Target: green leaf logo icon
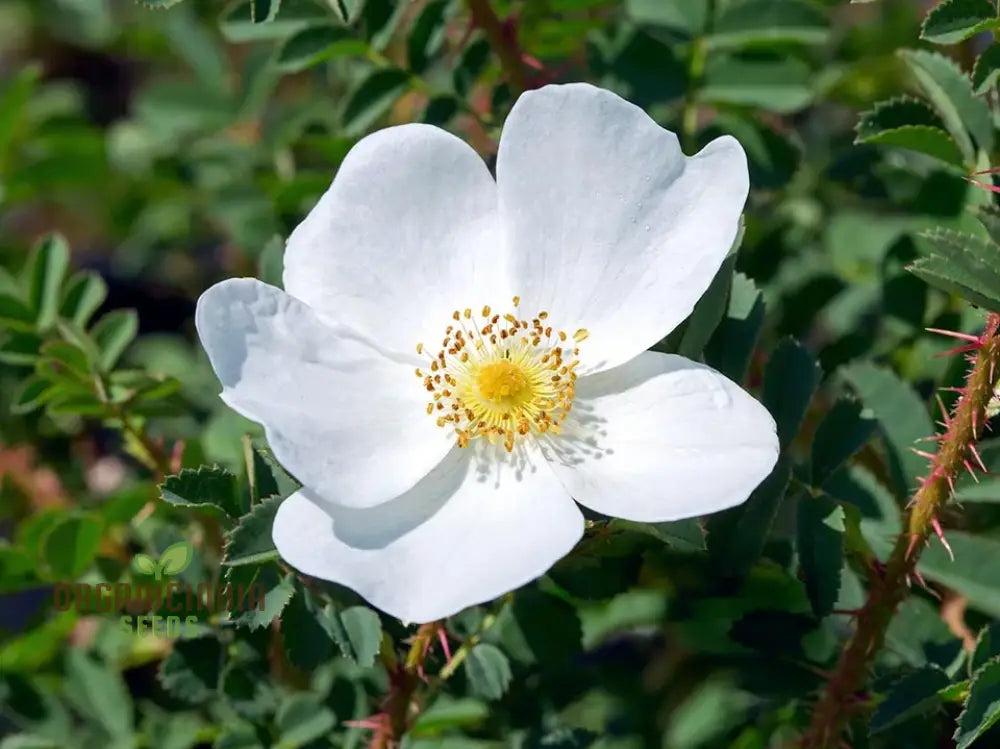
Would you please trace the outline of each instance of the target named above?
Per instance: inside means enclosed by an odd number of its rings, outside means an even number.
[[[148,555],[140,553],[133,558],[132,565],[135,570],[142,574],[151,575],[158,581],[165,575],[177,575],[189,566],[193,558],[193,548],[190,543],[182,541],[174,544],[165,549],[158,562]]]
[[[162,574],[173,575],[177,575],[189,566],[193,558],[193,549],[190,543],[182,541],[172,545],[165,549],[160,559],[160,566]]]

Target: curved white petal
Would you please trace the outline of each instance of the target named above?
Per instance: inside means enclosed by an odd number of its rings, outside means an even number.
[[[211,287],[197,302],[196,321],[198,333],[224,389],[221,398],[241,414],[262,424],[275,455],[300,481],[331,500],[350,506],[368,506],[383,502],[409,489],[439,462],[454,441],[426,413],[427,396],[414,372],[414,361],[406,357],[391,358],[350,329],[328,327],[311,308],[278,289],[253,279],[231,279]]]
[[[730,380],[710,368],[678,356],[646,352],[626,364],[579,380],[576,399],[564,434],[545,445],[546,457],[572,496],[582,504],[607,515],[643,522],[658,522],[708,514],[742,503],[773,468],[779,452],[774,420],[764,406]]]
[[[496,213],[496,185],[483,160],[459,138],[437,128],[417,123],[380,130],[357,143],[342,163],[330,188],[286,242],[283,283],[288,293],[304,301],[325,316],[358,330],[390,349],[412,353],[416,344],[442,338],[456,308],[506,305],[510,296],[503,264],[505,253]]]
[[[661,128],[639,108],[609,92],[583,83],[546,87],[520,96],[503,128],[497,166],[501,221],[510,244],[511,282],[525,310],[546,309],[553,325],[588,328],[591,337],[581,346],[582,371],[597,371],[621,364],[657,342],[687,317],[709,284],[735,239],[749,187],[746,157],[737,140],[727,136],[716,139],[693,157],[685,158],[674,134]]]
[[[534,447],[517,450],[510,457],[500,449],[481,445],[477,448],[455,448],[433,472],[406,494],[374,509],[350,509],[330,505],[307,490],[294,494],[280,506],[273,527],[273,538],[281,556],[301,572],[348,586],[378,608],[407,622],[423,623],[443,618],[475,604],[491,600],[540,576],[572,548],[583,532],[583,516]]]

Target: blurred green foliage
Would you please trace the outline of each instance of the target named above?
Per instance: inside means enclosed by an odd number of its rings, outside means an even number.
[[[0,5],[0,564],[0,727],[1,747],[356,747],[370,740],[362,724],[391,686],[387,661],[410,633],[337,585],[300,579],[281,564],[269,538],[274,510],[297,485],[272,459],[258,427],[227,409],[192,329],[193,300],[216,279],[249,274],[280,286],[283,240],[319,197],[353,142],[386,123],[427,122],[456,131],[490,160],[514,94],[496,46],[459,0],[8,0]],[[461,658],[448,667],[436,645],[424,667],[432,677],[407,747],[779,747],[796,740],[875,570],[900,529],[900,513],[925,462],[910,449],[934,430],[933,389],[960,383],[964,365],[928,327],[975,332],[1000,299],[997,208],[963,177],[996,164],[1000,47],[988,36],[1000,23],[990,0],[848,2],[844,0],[497,0],[492,6],[522,61],[526,86],[582,79],[616,90],[680,135],[689,152],[724,132],[738,137],[750,158],[752,187],[742,244],[687,322],[657,347],[703,360],[760,393],[779,425],[783,458],[746,505],[706,520],[646,525],[593,517],[585,540],[544,578],[497,603],[464,611],[444,625]],[[945,519],[956,561],[932,544],[919,565],[928,586],[914,588],[892,622],[849,744],[856,747],[997,746],[1000,685],[1000,479],[958,481],[962,512]],[[263,586],[266,600],[232,615],[200,612],[193,637],[178,639],[121,626],[122,611],[56,611],[50,587],[58,582],[133,583],[146,579],[129,562],[188,539],[199,551],[178,582]],[[987,439],[979,449],[990,470],[1000,474],[1000,441]]]

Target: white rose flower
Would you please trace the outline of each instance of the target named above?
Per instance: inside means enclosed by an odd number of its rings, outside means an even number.
[[[197,329],[232,409],[263,425],[275,456],[304,484],[278,510],[272,537],[282,557],[301,572],[349,586],[375,606],[407,622],[430,622],[501,595],[540,576],[575,545],[585,526],[576,502],[607,515],[639,521],[664,521],[702,515],[740,504],[769,472],[779,455],[774,421],[765,408],[733,382],[701,363],[646,350],[688,317],[733,243],[748,190],[747,158],[735,138],[719,137],[693,157],[684,157],[674,134],[659,127],[642,110],[607,91],[583,84],[551,86],[521,95],[504,125],[494,179],[479,156],[460,139],[436,127],[410,123],[365,137],[348,154],[328,191],[287,241],[283,291],[253,279],[231,279],[213,286],[198,300]]]

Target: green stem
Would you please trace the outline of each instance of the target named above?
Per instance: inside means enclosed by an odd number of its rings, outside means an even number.
[[[700,87],[707,58],[707,43],[704,37],[699,37],[693,42],[688,67],[688,84],[683,104],[681,119],[681,141],[686,152],[691,153],[695,150],[698,118],[697,92]]]
[[[965,387],[952,415],[944,438],[931,466],[931,472],[912,498],[905,532],[900,535],[882,573],[874,572],[867,600],[858,614],[854,633],[827,683],[825,693],[814,709],[810,726],[801,743],[803,749],[817,749],[837,745],[850,718],[862,708],[858,698],[865,686],[870,666],[883,644],[887,628],[897,608],[907,595],[921,549],[933,531],[932,524],[951,495],[950,484],[973,457],[970,446],[978,439],[985,423],[985,411],[1000,377],[1000,314],[990,314],[973,366],[966,376]]]
[[[525,90],[525,73],[521,55],[516,39],[505,33],[503,25],[488,0],[466,0],[474,23],[484,31],[490,44],[498,58],[508,83],[515,97]]]

